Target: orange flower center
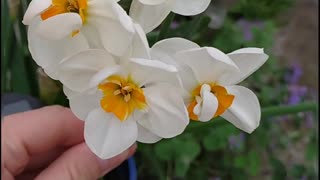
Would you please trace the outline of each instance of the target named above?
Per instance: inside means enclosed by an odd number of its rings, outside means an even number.
[[[234,99],[234,95],[228,94],[227,90],[223,87],[216,84],[208,84],[211,88],[211,93],[213,93],[216,97],[218,101],[218,107],[216,112],[212,118],[216,117],[224,113],[231,105]],[[201,88],[203,84],[202,84],[193,90],[192,95],[193,100],[191,102],[187,107],[190,119],[195,120],[199,120],[198,116],[194,113],[194,109],[197,104],[196,98],[197,96],[201,96],[200,93]]]
[[[52,5],[40,14],[42,20],[45,20],[49,18],[59,14],[71,12],[79,14],[81,18],[83,23],[85,23],[86,19],[87,0],[52,0]],[[75,34],[79,33],[79,30],[75,30],[77,31],[72,32],[72,36],[77,35]]]
[[[134,83],[130,77],[126,79],[119,76],[114,75],[109,77],[103,82],[99,84],[98,89],[102,91],[104,95],[100,102],[101,107],[104,111],[113,113],[117,117],[122,121],[127,119],[127,118],[135,109],[142,110],[146,108],[147,106],[143,90]]]

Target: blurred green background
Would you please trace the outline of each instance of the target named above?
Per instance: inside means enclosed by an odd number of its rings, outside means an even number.
[[[185,133],[175,138],[161,141],[152,145],[140,143],[135,157],[137,161],[139,179],[157,179],[162,180],[185,179],[195,180],[254,179],[298,179],[305,180],[318,179],[318,110],[314,104],[318,102],[318,0],[212,0],[210,7],[202,14],[192,17],[183,17],[178,15],[170,14],[164,23],[156,30],[148,34],[150,46],[158,40],[171,37],[183,37],[196,42],[202,46],[213,46],[227,53],[243,47],[262,47],[271,57],[264,66],[241,84],[253,90],[258,96],[263,109],[262,119],[259,127],[250,135],[240,131],[222,119],[218,118],[206,123],[192,122]],[[60,83],[52,80],[35,64],[29,53],[26,33],[27,27],[22,24],[22,18],[30,0],[1,0],[1,93],[16,92],[37,97],[47,104],[60,104],[68,107],[68,102],[63,94]],[[130,0],[121,0],[120,4],[128,11]]]

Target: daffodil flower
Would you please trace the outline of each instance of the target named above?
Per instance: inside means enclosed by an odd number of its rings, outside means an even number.
[[[221,116],[243,131],[250,133],[259,126],[261,113],[259,101],[255,94],[250,90],[244,87],[237,85],[264,64],[268,58],[263,49],[257,48],[245,48],[226,54],[215,48],[209,47],[205,47],[201,48],[196,44],[187,40],[179,38],[171,38],[156,43],[151,49],[151,57],[176,66],[181,76],[186,95],[186,103],[190,119],[200,121],[208,121],[214,117]]]
[[[151,31],[161,24],[162,21],[168,16],[171,11],[178,14],[186,16],[190,16],[202,13],[209,5],[211,0],[133,0],[130,9],[130,15],[135,21],[141,25],[146,33]]]
[[[188,114],[183,99],[180,95],[181,83],[177,70],[174,66],[168,65],[159,61],[140,58],[132,58],[124,60],[116,59],[106,51],[95,49],[80,52],[68,58],[59,65],[60,80],[65,86],[64,90],[70,101],[70,107],[77,117],[85,121],[85,127],[84,134],[85,140],[91,150],[100,157],[105,159],[110,158],[120,153],[129,147],[136,141],[147,143],[153,143],[158,141],[162,138],[170,138],[178,135],[183,132],[189,121]]]
[[[32,0],[24,16],[23,21],[24,25],[29,25],[28,34],[28,45],[32,56],[37,63],[46,70],[49,67],[53,67],[64,58],[82,50],[90,48],[105,48],[112,54],[119,56],[126,52],[130,45],[134,32],[134,26],[131,19],[116,1],[118,0]],[[54,71],[47,70],[47,73],[55,78],[53,74]]]

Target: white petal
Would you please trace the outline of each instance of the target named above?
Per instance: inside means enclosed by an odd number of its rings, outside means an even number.
[[[150,59],[150,50],[146,35],[142,28],[139,24],[135,24],[134,26],[135,28],[135,32],[136,32],[133,39],[133,43],[131,47],[132,48],[131,51],[130,57],[137,58],[143,58]]]
[[[52,0],[32,0],[29,5],[24,15],[23,20],[23,24],[28,25],[30,25],[31,24],[33,19],[39,14],[46,9],[52,4]]]
[[[69,98],[77,95],[78,94],[80,93],[75,91],[74,91],[70,89],[64,85],[63,86],[63,91],[65,95],[65,97],[66,95],[68,99]]]
[[[151,56],[152,58],[157,60],[161,60],[168,57],[172,57],[175,54],[180,51],[192,49],[196,48],[200,48],[200,46],[193,42],[183,38],[168,38],[170,39],[165,39],[158,42],[152,46],[151,51]]]
[[[152,86],[144,88],[144,92],[146,99],[148,107],[148,112],[143,115],[138,121],[141,125],[157,135],[164,138],[170,138],[178,135],[182,133],[188,124],[189,122],[188,114],[182,98],[177,92],[176,88],[168,84],[163,83],[159,83]]]
[[[57,40],[71,36],[72,32],[76,31],[81,29],[82,24],[82,20],[79,14],[75,13],[62,13],[64,14],[59,14],[40,22],[38,27],[37,27],[36,31],[39,35],[40,36],[49,40]]]
[[[165,2],[166,1],[168,0],[138,0],[142,3],[148,5],[157,5]]]
[[[81,33],[83,33],[87,40],[90,47],[90,48],[95,49],[103,49],[103,45],[101,41],[100,37],[96,28],[95,27],[95,26],[89,24],[85,24],[81,29]]]
[[[175,60],[180,64],[185,64],[189,66],[195,74],[196,78],[200,83],[209,82],[216,82],[222,84],[219,80],[221,77],[233,71],[238,71],[237,67],[231,59],[225,54],[216,48],[205,47],[203,48],[197,48],[189,50],[178,52],[175,56]]]
[[[70,36],[60,40],[48,40],[41,37],[36,33],[37,25],[38,27],[41,18],[35,18],[30,25],[28,29],[28,47],[32,57],[38,65],[42,67],[49,76],[54,79],[58,79],[58,74],[56,74],[56,69],[58,64],[62,59],[78,52],[82,50],[88,49],[88,45],[86,40],[84,36],[80,33],[73,37]]]
[[[168,65],[159,61],[142,59],[134,58],[135,59],[130,59],[129,64],[129,71],[131,75],[135,82],[141,86],[147,86],[150,84],[163,82],[172,84],[177,86],[181,86],[181,81],[178,75],[177,69],[173,66],[172,65]]]
[[[73,92],[71,96],[68,97],[69,101],[69,104],[70,108],[75,115],[75,116],[84,121],[87,117],[88,114],[94,109],[96,109],[100,107],[100,101],[102,97],[103,96],[101,92],[96,89],[94,92],[86,91],[88,92],[81,93]],[[65,92],[65,87],[64,90]]]
[[[121,74],[121,66],[117,65],[112,65],[114,66],[108,66],[105,68],[96,73],[90,80],[89,85],[90,89],[92,86],[92,88],[96,86],[108,77],[114,74]]]
[[[84,135],[86,143],[93,152],[99,157],[103,159],[108,159],[117,155],[121,153],[131,146],[135,142],[137,138],[137,126],[136,122],[131,119],[128,119],[122,122],[115,117],[111,114],[108,114],[101,109],[97,109],[90,112],[85,122]]]
[[[101,18],[94,20],[94,23],[99,33],[100,38],[103,45],[109,52],[117,56],[121,56],[128,51],[128,49],[132,41],[134,32],[126,30],[120,23],[114,20],[108,20]]]
[[[90,84],[91,80],[98,72],[102,70],[106,67],[112,67],[116,65],[113,58],[107,51],[101,50],[95,49],[97,50],[86,50],[71,56],[67,58],[60,63],[59,66],[60,81],[66,86],[72,90],[78,92],[82,92],[89,88],[90,88]]]
[[[133,0],[130,9],[130,15],[134,21],[141,25],[145,32],[148,33],[150,32],[161,24],[163,20],[167,17],[172,9],[173,1],[169,0],[157,5],[147,5],[143,4],[138,0]]]
[[[217,111],[218,105],[218,101],[216,97],[209,91],[204,91],[202,94],[202,100],[203,98],[202,104],[201,111],[198,117],[200,121],[205,122],[211,120],[214,116],[215,112]]]
[[[156,135],[148,130],[142,126],[138,124],[137,123],[138,130],[138,134],[137,141],[144,143],[153,143],[157,142],[162,139],[162,138]]]
[[[90,4],[92,9],[90,12],[90,16],[88,15],[88,23],[94,26],[98,32],[102,43],[105,48],[111,53],[117,56],[121,56],[128,51],[129,46],[131,45],[134,33],[134,28],[133,23],[131,19],[121,7],[118,3],[110,3],[104,2],[100,0],[99,1],[95,0],[94,3]]]
[[[228,82],[225,84],[236,84],[242,81],[254,72],[264,64],[268,58],[268,55],[264,53],[263,49],[257,48],[242,48],[244,49],[240,49],[228,54],[228,55],[238,67],[240,71],[241,72],[237,72],[231,73],[227,76],[226,75],[222,81]]]
[[[178,63],[173,59],[176,53],[182,51],[196,48],[200,48],[200,46],[193,42],[186,39],[180,38],[168,38],[170,39],[165,39],[156,43],[151,49],[151,55],[152,59],[158,60],[163,62],[174,66],[177,68],[182,81],[183,87],[188,91],[192,91],[195,87],[199,85],[191,68],[183,63]]]
[[[238,128],[248,133],[250,133],[258,127],[260,122],[261,115],[261,111],[259,101],[256,95],[250,90],[244,87],[240,86],[227,86],[226,88],[228,92],[229,93],[234,95],[235,96],[234,100],[232,104],[227,110],[224,114],[220,115]]]
[[[174,3],[173,9],[172,11],[178,14],[186,16],[190,16],[199,14],[205,11],[209,5],[211,1],[212,0],[175,0],[175,5]]]

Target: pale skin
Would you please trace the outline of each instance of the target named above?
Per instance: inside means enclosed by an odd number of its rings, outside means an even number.
[[[106,174],[119,165],[125,160],[134,154],[137,145],[133,145],[127,150],[115,157],[105,160],[99,158],[91,152],[85,143],[83,135],[84,122],[76,118],[70,110],[70,109],[59,106],[49,106],[39,109],[15,114],[4,117],[1,123],[1,141],[2,145],[1,150],[2,159],[1,166],[1,179],[6,180],[26,180],[30,179],[41,180],[54,180],[58,179],[69,180],[94,180]]]

